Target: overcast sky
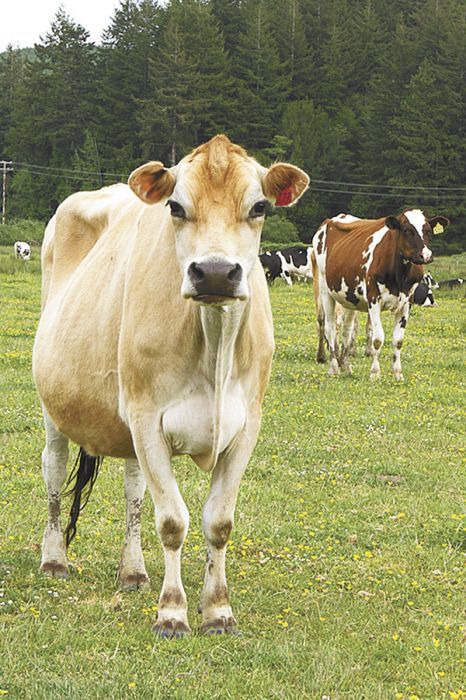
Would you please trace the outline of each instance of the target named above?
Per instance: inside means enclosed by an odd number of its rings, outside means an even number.
[[[9,43],[16,47],[31,47],[43,37],[49,30],[52,21],[60,5],[64,6],[66,12],[76,21],[89,31],[91,40],[98,43],[100,39],[102,30],[107,27],[116,7],[120,5],[119,0],[61,0],[0,0],[0,52],[5,50]]]

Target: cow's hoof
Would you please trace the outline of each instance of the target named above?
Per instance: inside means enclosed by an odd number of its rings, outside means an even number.
[[[150,580],[147,574],[142,572],[140,573],[135,573],[124,575],[120,575],[119,579],[120,581],[120,589],[125,592],[128,592],[140,590],[148,590],[150,587]]]
[[[319,354],[316,358],[316,362],[320,364],[325,364],[326,362],[326,357],[324,356],[319,356]]]
[[[216,635],[227,634],[235,636],[239,636],[241,634],[236,625],[237,625],[235,618],[232,616],[227,617],[223,616],[205,623],[201,627],[201,633],[208,635]]]
[[[370,381],[377,381],[380,379],[381,375],[381,373],[379,372],[371,372],[370,375]]]
[[[402,373],[400,372],[394,372],[394,376],[396,381],[404,381],[404,377]]]
[[[161,621],[157,621],[153,627],[153,632],[157,637],[165,639],[182,638],[189,635],[191,632],[190,626],[180,620],[172,618]]]
[[[58,562],[50,561],[52,562],[43,562],[40,567],[40,572],[47,576],[65,579],[69,576],[69,570],[68,566]]]

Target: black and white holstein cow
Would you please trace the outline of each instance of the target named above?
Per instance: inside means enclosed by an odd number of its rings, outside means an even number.
[[[410,303],[423,307],[428,307],[435,306],[436,304],[433,293],[433,289],[438,289],[439,287],[438,283],[437,283],[429,272],[426,272],[410,297]]]
[[[438,285],[441,288],[453,289],[454,288],[460,286],[465,282],[462,278],[453,278],[455,279],[444,280],[439,282]]]
[[[312,279],[312,264],[311,259],[312,247],[298,246],[294,246],[284,249],[266,252],[259,256],[261,263],[264,268],[268,282],[273,283],[276,278],[281,277],[291,287],[293,278],[302,278],[306,280]]]
[[[14,252],[16,259],[29,260],[31,255],[30,246],[27,242],[19,241],[14,242]]]
[[[350,373],[349,354],[354,319],[358,311],[368,312],[372,329],[372,363],[370,375],[371,379],[378,379],[380,375],[379,354],[384,341],[384,333],[381,321],[381,312],[389,308],[395,315],[392,370],[397,380],[403,379],[400,354],[410,306],[410,296],[424,275],[422,264],[432,262],[433,258],[428,242],[432,227],[439,223],[445,227],[450,222],[444,216],[438,216],[428,220],[419,209],[405,211],[401,215],[373,220],[340,215],[324,221],[313,238],[316,270],[318,280],[314,287],[319,317],[320,329],[324,327],[330,355],[329,375],[337,375],[340,370],[338,359],[337,339],[335,323],[335,304],[340,303],[344,309],[342,328],[342,348],[340,364],[345,372]]]

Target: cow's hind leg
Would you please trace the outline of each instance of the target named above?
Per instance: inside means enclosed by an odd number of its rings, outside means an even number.
[[[221,455],[212,475],[211,490],[203,511],[203,528],[208,550],[203,590],[201,595],[202,631],[207,634],[233,634],[237,632],[235,619],[230,604],[225,569],[225,561],[227,544],[233,525],[235,508],[240,482],[257,439],[260,423],[259,415],[249,418],[246,427],[233,446]]]
[[[370,373],[370,380],[376,380],[380,378],[380,371],[379,356],[384,340],[384,332],[381,320],[381,308],[379,303],[377,301],[369,307],[369,313],[372,329],[372,363]]]
[[[340,370],[338,360],[337,333],[335,315],[335,301],[325,289],[326,280],[320,280],[319,284],[325,320],[325,333],[329,350],[329,368],[328,372],[329,376],[335,376],[339,374]]]
[[[366,336],[365,357],[372,357],[373,350],[372,341],[372,326],[371,324],[370,315],[368,314],[366,322],[365,332]]]
[[[46,487],[48,499],[48,522],[44,534],[42,544],[42,558],[40,571],[49,575],[60,577],[66,577],[69,572],[64,538],[60,523],[61,499],[61,490],[66,478],[66,468],[68,456],[68,439],[57,430],[44,408],[43,412],[46,436],[46,445],[42,454],[42,471]]]
[[[401,352],[406,324],[408,319],[410,307],[407,300],[397,311],[395,314],[394,330],[393,335],[393,356],[392,371],[396,380],[401,381],[405,378],[403,378],[401,363]]]
[[[344,372],[349,375],[353,374],[349,359],[354,333],[354,324],[357,311],[345,309],[343,315],[341,334],[342,334],[342,345],[340,361],[341,367]]]
[[[146,482],[137,460],[126,460],[124,481],[125,485],[126,513],[126,529],[125,542],[122,550],[119,569],[119,576],[121,587],[125,590],[135,590],[149,586],[149,578],[146,571],[141,545],[141,516],[143,500],[146,487]]]
[[[313,275],[312,279],[313,285],[313,291],[316,310],[317,322],[318,346],[316,358],[316,362],[324,364],[326,360],[325,341],[325,319],[322,301],[320,294],[319,275],[314,257],[312,259]]]

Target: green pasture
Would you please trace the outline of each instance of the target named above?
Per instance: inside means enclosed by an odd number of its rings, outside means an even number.
[[[352,378],[327,378],[326,367],[315,364],[316,332],[310,285],[298,284],[291,289],[278,282],[271,290],[277,347],[271,383],[265,400],[262,434],[242,484],[227,564],[232,604],[243,634],[238,637],[201,637],[197,610],[206,552],[201,531],[201,509],[208,490],[208,477],[186,458],[174,462],[180,486],[192,516],[183,556],[183,572],[193,636],[182,640],[157,640],[151,632],[163,573],[162,551],[156,536],[152,506],[146,497],[142,539],[152,591],[124,594],[118,591],[116,573],[124,531],[123,464],[106,459],[91,499],[80,520],[78,534],[69,551],[74,571],[67,581],[39,576],[40,544],[46,519],[46,502],[40,466],[44,437],[39,405],[31,377],[31,349],[40,306],[38,248],[29,263],[12,260],[11,249],[0,249],[0,392],[0,695],[28,700],[166,698],[237,698],[452,700],[465,696],[464,543],[464,405],[464,289],[436,293],[438,308],[414,310],[409,321],[402,356],[405,383],[397,384],[390,374],[391,347],[382,352],[382,380],[369,383],[369,360],[363,356],[362,329]],[[466,274],[465,255],[436,261],[431,270],[439,279]],[[392,319],[384,315],[388,341]]]

